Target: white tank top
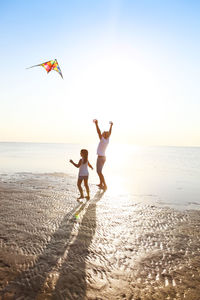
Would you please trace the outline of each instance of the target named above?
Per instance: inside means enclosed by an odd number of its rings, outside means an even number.
[[[105,152],[109,142],[109,138],[105,139],[106,138],[102,137],[99,143],[97,150],[97,155],[101,156],[105,156]]]
[[[88,168],[88,160],[87,162],[83,164],[83,162],[82,160],[80,167],[79,168],[79,172],[78,176],[88,176],[89,175]]]

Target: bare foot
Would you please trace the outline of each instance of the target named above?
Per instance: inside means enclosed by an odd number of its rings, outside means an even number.
[[[90,200],[90,196],[86,196],[86,198],[85,196],[86,200]]]
[[[82,194],[81,196],[76,199],[78,200],[85,198],[84,197]]]
[[[105,184],[105,187],[104,185],[102,189],[105,191],[107,190],[107,186]]]
[[[101,189],[105,188],[102,186],[104,185],[99,184],[97,186]]]

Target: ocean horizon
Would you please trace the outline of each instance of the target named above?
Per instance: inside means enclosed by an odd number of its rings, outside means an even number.
[[[107,159],[104,170],[105,177],[108,183],[109,191],[116,195],[125,194],[129,197],[138,197],[158,204],[187,209],[200,209],[200,188],[199,184],[200,174],[200,147],[149,146],[140,146],[117,144],[110,142],[107,152]],[[70,158],[77,162],[80,160],[80,150],[87,145],[79,144],[55,143],[5,142],[0,142],[0,169],[1,177],[6,174],[25,173],[62,173],[74,177],[74,185],[76,185],[77,169],[69,163]],[[95,170],[96,163],[96,150],[97,144],[91,144],[86,146],[89,151],[89,160],[95,169],[90,171],[89,182],[92,184],[98,183],[98,177]]]

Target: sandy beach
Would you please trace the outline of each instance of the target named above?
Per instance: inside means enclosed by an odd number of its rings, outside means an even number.
[[[148,203],[142,198],[138,199],[128,198],[121,195],[117,199],[108,192],[103,193],[94,185],[90,185],[91,191],[91,200],[78,203],[76,199],[77,195],[76,178],[70,177],[63,173],[42,174],[24,173],[12,174],[1,174],[0,189],[0,300],[22,299],[26,300],[59,299],[99,299],[111,300],[124,299],[131,300],[163,299],[198,300],[200,293],[200,211],[196,210],[179,211],[168,207],[162,207]]]

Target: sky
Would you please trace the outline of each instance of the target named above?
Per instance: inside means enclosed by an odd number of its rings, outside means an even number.
[[[200,106],[200,2],[192,0],[170,0],[166,1],[146,0],[97,0],[93,1],[75,0],[71,1],[63,0],[14,0],[0,0],[0,48],[1,64],[0,79],[1,83],[0,98],[0,141],[86,143],[96,141],[95,129],[92,119],[99,119],[100,130],[109,130],[109,121],[114,121],[112,137],[115,142],[140,145],[195,146],[200,146],[200,120],[199,116]],[[64,80],[54,71],[48,73],[41,67],[26,69],[26,68],[56,58],[63,73]]]

